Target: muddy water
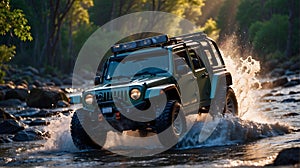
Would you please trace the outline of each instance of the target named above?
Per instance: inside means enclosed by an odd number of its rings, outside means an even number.
[[[0,166],[65,166],[78,167],[76,166],[95,167],[138,167],[145,166],[156,167],[160,166],[173,167],[191,167],[195,166],[214,167],[253,166],[263,166],[272,163],[279,151],[286,148],[295,147],[300,147],[300,126],[300,115],[288,116],[285,114],[295,113],[300,114],[300,102],[294,102],[286,103],[282,101],[289,98],[300,99],[300,86],[289,88],[281,88],[262,90],[256,90],[251,87],[259,81],[255,77],[255,71],[259,71],[259,64],[249,57],[249,59],[240,61],[242,65],[231,66],[234,79],[234,88],[238,98],[240,107],[240,113],[238,117],[228,116],[219,120],[217,126],[209,138],[203,141],[199,139],[201,131],[203,127],[203,123],[199,122],[194,125],[191,130],[177,147],[162,153],[151,156],[143,157],[131,157],[121,156],[104,150],[90,151],[78,151],[73,144],[69,130],[71,116],[65,116],[57,117],[51,119],[51,124],[44,128],[51,133],[51,138],[46,140],[29,142],[0,144]],[[151,147],[137,148],[134,143],[128,142],[129,146],[118,146],[113,133],[109,133],[109,137],[106,144],[107,147],[122,151],[125,153],[130,149],[138,153],[161,148],[160,144],[152,145]],[[268,93],[272,93],[272,96],[262,96]],[[230,60],[226,60],[227,64],[231,64]],[[298,94],[290,94],[291,90]],[[80,106],[73,106],[74,110]]]

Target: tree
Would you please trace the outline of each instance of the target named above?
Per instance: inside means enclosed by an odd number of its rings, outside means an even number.
[[[2,70],[4,64],[11,60],[13,56],[14,56],[16,52],[15,50],[16,48],[12,43],[13,38],[17,38],[21,40],[21,41],[25,41],[29,40],[30,41],[33,39],[30,32],[30,26],[27,24],[28,22],[24,15],[22,10],[18,9],[11,9],[9,0],[2,0],[0,3],[0,33],[1,37],[6,36],[6,44],[1,44],[0,47],[0,82],[3,82],[3,78],[5,74]]]

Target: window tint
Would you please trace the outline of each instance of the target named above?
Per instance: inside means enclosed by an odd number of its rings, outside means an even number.
[[[191,49],[189,51],[190,58],[191,56],[192,63],[194,67],[195,70],[197,70],[205,67],[204,66],[204,65],[197,53],[196,54],[195,50]]]

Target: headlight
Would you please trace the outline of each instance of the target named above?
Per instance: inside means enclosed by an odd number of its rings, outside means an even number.
[[[89,105],[92,105],[94,100],[94,96],[91,94],[87,94],[84,99],[85,103]]]
[[[138,100],[140,98],[141,94],[140,90],[138,89],[132,89],[130,92],[130,98],[134,100]]]

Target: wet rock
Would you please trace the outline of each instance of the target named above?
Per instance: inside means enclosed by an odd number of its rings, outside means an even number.
[[[27,71],[32,73],[36,75],[39,75],[39,70],[36,69],[36,68],[29,66],[25,68],[24,71]]]
[[[295,75],[296,73],[292,71],[288,70],[286,72],[285,70],[285,75],[288,76]]]
[[[296,116],[300,115],[299,113],[292,112],[290,113],[284,114],[283,117],[287,117]]]
[[[290,87],[295,86],[300,84],[300,79],[292,79],[292,80],[285,84],[284,87]]]
[[[298,100],[293,98],[287,98],[289,99],[285,99],[280,102],[283,103],[287,103],[300,102],[299,98]]]
[[[40,140],[44,139],[44,134],[40,131],[36,129],[27,129],[25,130],[19,131],[12,139],[12,140],[17,141],[29,141]]]
[[[290,90],[289,95],[299,94],[300,92],[298,91],[299,92],[291,91]]]
[[[276,87],[283,86],[287,83],[288,83],[288,78],[287,77],[284,77],[277,79],[272,82],[272,87]]]
[[[22,101],[25,101],[29,94],[29,91],[26,89],[11,89],[7,91],[5,95],[5,99],[18,99]]]
[[[16,120],[16,118],[14,116],[7,112],[2,109],[0,109],[0,122],[2,120],[11,119]]]
[[[50,122],[45,120],[46,119],[38,119],[34,120],[27,124],[30,126],[39,126],[44,125],[45,126],[50,124]]]
[[[63,83],[59,78],[55,77],[51,79],[51,83],[52,81],[55,85],[56,86],[62,86],[63,84]]]
[[[69,78],[66,78],[62,81],[64,85],[72,85],[72,77],[67,77]]]
[[[278,155],[274,161],[273,165],[275,166],[286,165],[292,165],[299,164],[300,162],[300,148],[298,147],[294,147],[296,148],[283,149],[285,150],[280,151]]]
[[[9,100],[4,100],[0,101],[0,107],[18,107],[23,106],[22,102],[18,99],[7,99]]]
[[[68,116],[74,112],[74,110],[70,109],[66,110],[65,110],[61,112],[63,115]]]
[[[41,81],[37,80],[34,80],[33,84],[37,87],[43,87],[44,85]]]
[[[57,111],[49,111],[42,109],[42,110],[35,108],[30,108],[28,109],[27,109],[20,111],[19,112],[15,114],[15,116],[24,117],[34,118],[43,117],[49,117],[57,115],[61,112]]]
[[[29,117],[33,118],[31,117],[36,117],[37,115],[40,111],[39,109],[34,108],[30,108],[28,109],[27,109],[20,111],[16,113],[15,112],[15,116],[22,117]]]
[[[268,81],[264,82],[262,82],[261,85],[262,89],[267,89],[272,88],[273,84],[272,86],[272,82]]]
[[[280,93],[276,93],[278,94],[274,94],[274,96],[284,96],[284,94]]]
[[[270,97],[274,95],[272,93],[268,93],[262,96],[265,97]]]
[[[71,106],[70,105],[67,101],[61,100],[59,100],[57,103],[57,107],[62,108]]]
[[[44,85],[49,86],[55,86],[55,83],[50,81],[44,83],[46,84]]]
[[[12,119],[6,119],[8,120],[1,121],[0,124],[0,134],[14,134],[20,131],[25,129],[25,124],[22,123],[16,120]]]
[[[61,112],[59,111],[52,111],[40,110],[40,112],[35,116],[38,117],[51,117],[59,114]]]
[[[3,143],[9,143],[14,141],[10,138],[11,137],[6,136],[4,137],[0,137],[0,144]]]
[[[53,108],[57,106],[57,102],[60,100],[63,100],[68,102],[68,99],[66,95],[61,89],[53,87],[43,87],[41,88],[35,88],[31,90],[27,100],[27,104],[29,107],[46,108]]]
[[[14,89],[15,87],[13,83],[11,82],[10,84],[10,82],[6,84],[0,84],[0,90]]]

